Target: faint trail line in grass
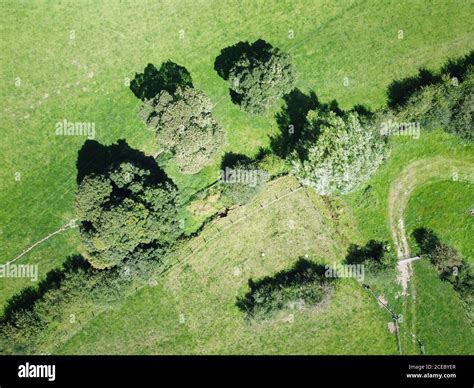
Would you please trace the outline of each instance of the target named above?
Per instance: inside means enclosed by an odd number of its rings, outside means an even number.
[[[45,237],[39,240],[24,250],[18,255],[14,258],[1,266],[10,264],[18,260],[24,256],[36,247],[48,240],[52,237],[65,231],[69,229],[72,229],[77,227],[75,219],[72,219],[66,224],[57,230],[49,234]]]
[[[296,49],[305,44],[310,40],[314,38],[315,36],[326,28],[335,21],[339,19],[346,14],[353,11],[353,9],[361,5],[361,4],[355,1],[355,2],[351,4],[348,8],[343,9],[339,14],[333,16],[326,21],[320,26],[311,32],[307,35],[300,41],[291,47],[286,51],[290,52],[295,49]]]

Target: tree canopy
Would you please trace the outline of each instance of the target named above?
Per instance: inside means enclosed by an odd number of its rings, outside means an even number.
[[[224,49],[216,60],[216,69],[220,75],[229,81],[232,99],[245,111],[252,114],[262,114],[280,98],[292,90],[296,79],[296,74],[289,54],[283,52],[260,39],[251,44],[240,42],[234,46]]]
[[[172,153],[176,163],[183,173],[194,174],[207,165],[211,164],[215,156],[225,143],[225,133],[212,116],[213,105],[209,98],[200,90],[189,87],[182,88],[178,87],[174,93],[163,91],[153,99],[146,100],[140,112],[141,117],[149,127],[156,132],[159,145],[167,151]]]
[[[87,175],[80,184],[76,196],[76,214],[80,224],[80,230],[82,241],[84,245],[84,257],[90,262],[93,267],[101,269],[113,267],[136,251],[146,248],[157,250],[164,249],[170,245],[179,235],[176,204],[177,196],[177,189],[167,180],[157,181],[150,170],[130,162],[122,162],[103,173]]]
[[[308,116],[308,130],[312,131],[317,134],[317,139],[303,141],[298,144],[299,152],[294,152],[291,158],[295,174],[305,184],[312,186],[322,195],[330,195],[334,193],[347,194],[361,184],[369,179],[384,160],[386,142],[375,129],[361,123],[358,114],[353,112],[340,116],[332,111],[309,111]]]

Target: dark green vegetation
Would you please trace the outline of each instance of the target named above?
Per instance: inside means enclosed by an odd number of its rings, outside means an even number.
[[[151,63],[145,69],[143,74],[137,74],[131,83],[130,88],[136,96],[144,101],[138,115],[157,136],[159,146],[163,147],[163,151],[169,152],[182,173],[189,174],[194,174],[198,172],[204,167],[211,164],[225,145],[225,133],[219,126],[212,116],[213,102],[201,91],[193,88],[191,77],[189,73],[185,68],[169,61],[162,64],[158,71]]]
[[[175,93],[177,88],[193,87],[191,75],[189,73],[186,68],[168,60],[168,61],[162,63],[158,70],[153,64],[148,64],[145,68],[143,73],[137,73],[134,78],[130,83],[130,88],[136,97],[144,101],[147,100],[152,99],[163,91],[166,91],[171,94]]]
[[[377,274],[380,271],[391,269],[393,273],[397,260],[395,253],[390,251],[390,245],[386,242],[371,240],[364,246],[359,246],[356,244],[349,245],[347,254],[345,260],[346,264],[363,264],[366,271],[373,274]]]
[[[401,121],[419,121],[424,130],[443,128],[448,132],[455,134],[468,141],[474,140],[474,72],[472,68],[474,61],[474,51],[456,60],[450,60],[437,74],[421,68],[417,77],[412,77],[397,83],[392,84],[389,90],[389,103],[393,106]]]
[[[472,244],[472,235],[474,235],[474,223],[470,214],[471,209],[474,209],[474,200],[471,195],[474,189],[473,183],[453,179],[463,177],[458,174],[451,175],[451,180],[436,182],[423,186],[414,192],[409,201],[406,216],[406,225],[408,233],[412,234],[416,229],[425,228],[433,230],[442,242],[456,249],[465,259],[470,261],[471,265],[474,264],[474,244]]]
[[[452,284],[454,288],[469,307],[474,303],[474,274],[470,264],[466,261],[451,247],[441,242],[432,230],[422,229],[418,229],[413,232],[413,236],[419,247],[420,251],[419,253],[428,259],[438,272],[441,279],[446,281]]]
[[[375,111],[384,104],[385,86],[394,78],[410,76],[419,65],[438,66],[448,57],[465,53],[472,38],[472,16],[450,1],[427,11],[425,3],[373,2],[339,4],[324,1],[265,4],[168,2],[147,4],[144,8],[123,4],[99,4],[95,7],[74,7],[53,3],[37,7],[13,5],[4,14],[18,19],[20,23],[5,23],[7,38],[31,41],[32,34],[23,25],[38,25],[34,35],[39,44],[5,47],[6,56],[16,59],[5,66],[5,86],[20,76],[23,84],[2,96],[6,115],[2,166],[8,179],[2,180],[0,193],[6,210],[2,210],[2,258],[3,262],[73,217],[75,158],[85,139],[55,137],[48,130],[58,118],[96,122],[99,143],[112,144],[122,137],[149,156],[160,151],[159,139],[140,122],[136,113],[140,103],[128,89],[127,77],[146,63],[164,63],[159,70],[150,66],[129,85],[140,100],[194,86],[206,94],[214,104],[213,116],[227,134],[226,151],[244,156],[274,177],[289,170],[282,159],[259,147],[277,149],[274,139],[281,140],[278,155],[286,158],[297,142],[290,136],[305,127],[307,110],[320,110],[311,93],[307,100],[303,92],[315,89],[323,100],[337,98],[342,108],[329,104],[336,115],[362,102]],[[210,218],[223,208],[212,192],[217,185],[206,191],[217,178],[222,164],[217,152],[197,174],[184,174],[176,159],[162,153],[156,161],[176,185],[181,197],[176,199],[177,215],[188,234],[201,231],[180,245],[178,253],[147,260],[150,251],[137,249],[138,254],[110,269],[91,272],[90,281],[113,281],[113,273],[121,268],[152,277],[160,286],[139,290],[133,295],[120,294],[101,311],[99,299],[92,302],[77,289],[68,297],[68,287],[85,283],[63,282],[57,290],[39,295],[32,311],[43,310],[41,329],[30,348],[12,345],[7,352],[97,352],[99,343],[103,352],[174,353],[395,353],[395,340],[386,327],[388,317],[354,280],[338,283],[330,307],[322,312],[306,311],[295,314],[295,325],[272,320],[269,327],[247,327],[234,301],[248,291],[246,279],[260,279],[291,268],[293,258],[308,254],[317,262],[343,259],[348,243],[389,238],[386,209],[389,184],[410,161],[434,155],[469,160],[473,147],[462,144],[458,138],[436,130],[422,135],[419,142],[404,138],[392,140],[393,153],[368,183],[348,196],[321,199],[310,189],[279,191],[274,187],[288,178],[269,183],[242,199],[248,204],[226,211],[218,221]],[[299,89],[286,96],[281,112],[276,101],[266,108],[266,116],[251,116],[236,108],[228,97],[226,85],[211,68],[220,50],[244,38],[250,41],[263,37],[279,48],[277,53],[291,53]],[[49,241],[21,260],[41,264],[41,276],[80,248],[77,232]],[[394,275],[381,270],[374,278],[396,309]],[[461,328],[467,344],[471,332],[451,319],[443,329],[449,345],[458,341],[452,333]],[[3,301],[26,284],[2,279],[1,292]],[[251,71],[242,71],[248,78],[249,101],[258,101],[260,86],[252,81]],[[462,105],[466,114],[453,114],[452,122],[469,123],[469,104]],[[436,352],[450,353],[441,340],[434,340],[435,325],[425,338],[437,342]],[[78,162],[81,183],[90,175],[82,158]],[[357,234],[348,225],[345,213],[357,219]],[[21,324],[13,324],[12,334],[21,344]],[[197,198],[205,211],[199,215],[193,212]],[[176,265],[161,275],[165,259]],[[127,238],[128,225],[121,225],[115,230]],[[439,280],[435,277],[427,277],[426,290]],[[460,354],[470,348],[455,345],[452,350]],[[72,25],[76,30],[75,40],[66,36]],[[236,226],[223,225],[234,213]],[[10,179],[16,171],[23,173],[21,181]],[[54,301],[64,297],[65,301],[54,311]],[[396,32],[403,27],[405,39],[397,39]],[[290,26],[296,34],[293,40],[287,33]],[[186,65],[193,75],[171,61]],[[275,208],[261,205],[277,200]],[[163,15],[163,23],[156,23],[156,15]],[[236,266],[245,276],[234,276]],[[268,91],[272,100],[280,91]],[[135,177],[141,185],[141,167]],[[113,171],[107,165],[101,176]],[[449,302],[431,312],[443,311]],[[81,318],[71,324],[71,314]],[[306,102],[297,110],[298,100]],[[25,309],[25,319],[32,309]],[[184,324],[177,319],[184,314]]]
[[[223,49],[215,62],[215,69],[221,77],[229,82],[232,101],[237,104],[245,111],[251,114],[263,114],[276,103],[278,99],[291,91],[295,85],[296,75],[290,55],[260,39],[251,44],[247,42],[240,42],[230,47]]]
[[[322,265],[318,265],[304,259],[300,258],[290,270],[280,272],[272,276],[257,280],[258,281],[249,280],[249,286],[250,290],[244,297],[237,300],[237,306],[248,318],[258,320],[272,319],[273,315],[283,310],[290,311],[295,309],[300,310],[321,308],[322,302],[327,302],[334,290],[334,284],[335,278],[325,276],[326,268]]]
[[[158,256],[173,243],[180,233],[177,217],[176,204],[177,191],[171,182],[167,180],[165,174],[159,170],[153,160],[148,160],[142,155],[144,161],[141,165],[136,161],[119,160],[109,166],[105,165],[105,171],[99,174],[92,173],[81,179],[76,198],[76,213],[80,226],[80,231],[84,247],[83,254],[94,267],[100,269],[113,267],[129,256],[138,255],[147,255],[147,251]],[[121,147],[126,147],[126,143],[119,143],[111,148],[111,154],[121,151]]]
[[[154,276],[159,273],[163,264],[162,257],[156,257],[154,251],[146,251],[141,253],[136,252],[125,261],[117,264],[114,268],[106,270],[96,270],[85,260],[80,256],[68,257],[61,268],[49,272],[44,280],[39,283],[37,287],[30,287],[26,288],[9,300],[5,308],[0,324],[0,354],[35,354],[50,351],[63,343],[78,330],[81,324],[119,303],[126,297],[135,293],[138,287],[150,284]]]

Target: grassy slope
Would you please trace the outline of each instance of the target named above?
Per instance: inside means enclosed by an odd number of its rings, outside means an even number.
[[[352,207],[357,223],[357,227],[366,240],[373,238],[381,240],[391,241],[387,209],[390,185],[398,178],[406,167],[414,161],[435,157],[458,160],[464,163],[473,162],[474,158],[473,146],[462,145],[456,138],[441,131],[423,132],[418,140],[410,138],[394,138],[392,153],[389,159],[368,184],[369,189],[363,188],[347,197],[348,206]],[[434,276],[419,276],[420,269],[415,275],[416,289],[421,289],[422,296],[429,289],[442,289],[449,294],[445,296],[439,309],[434,306],[429,309],[423,304],[423,297],[414,305],[409,298],[408,305],[403,303],[403,298],[395,297],[398,290],[390,281],[385,284],[379,284],[376,288],[379,292],[384,294],[392,307],[399,313],[404,314],[404,321],[401,325],[402,335],[402,347],[405,354],[416,354],[420,351],[417,343],[412,340],[411,333],[419,334],[418,330],[422,333],[420,339],[425,343],[425,347],[431,347],[431,342],[436,336],[437,330],[436,325],[442,323],[447,309],[452,304],[451,308],[457,312],[457,318],[443,323],[443,329],[447,338],[445,346],[441,348],[437,339],[437,352],[447,354],[462,352],[464,342],[472,338],[472,331],[467,330],[469,323],[464,313],[458,314],[462,307],[454,291]],[[431,202],[417,202],[415,190],[415,199],[410,202],[411,207],[406,215],[423,215],[427,208],[431,208]],[[455,209],[462,205],[458,204],[453,207],[444,209],[447,213],[442,212],[442,222],[457,217]],[[434,205],[441,202],[454,203],[449,191],[444,193],[434,201]],[[436,317],[430,325],[422,327],[431,318]],[[470,197],[462,197],[463,204]],[[407,226],[407,232],[410,233],[411,228]],[[457,171],[460,176],[464,172]],[[422,191],[425,187],[431,186],[421,186]],[[453,342],[458,345],[452,347]]]
[[[412,309],[409,319],[416,321],[417,336],[424,344],[427,354],[472,354],[474,350],[474,330],[470,324],[458,295],[449,283],[440,280],[436,271],[428,262],[417,262],[414,267],[414,277],[413,281],[416,285],[416,305]],[[441,181],[425,185],[415,191],[409,202],[406,213],[406,226],[408,234],[418,227],[427,227],[433,229],[442,241],[455,248],[472,264],[474,246],[472,241],[473,223],[468,211],[472,208],[472,183],[452,181]]]
[[[409,234],[414,230],[421,227],[426,227],[435,231],[435,232],[443,242],[455,248],[467,260],[474,264],[474,244],[472,240],[474,233],[474,217],[470,217],[470,210],[474,208],[474,204],[472,196],[474,188],[472,184],[466,182],[452,181],[443,181],[423,186],[414,193],[409,202],[406,214],[406,227]]]
[[[455,137],[440,130],[431,132],[422,132],[418,140],[407,137],[394,138],[392,142],[393,147],[389,158],[367,185],[344,198],[353,210],[358,223],[358,229],[366,240],[372,238],[391,241],[390,227],[387,212],[390,186],[401,174],[404,169],[413,161],[435,157],[442,157],[448,159],[458,160],[464,163],[474,162],[474,145],[464,145]]]
[[[251,204],[236,210],[230,217],[235,221],[247,215],[242,221],[232,224],[226,219],[218,220],[205,228],[203,235],[208,243],[192,241],[190,245],[195,253],[191,255],[186,245],[178,255],[182,263],[171,270],[166,277],[159,279],[159,286],[154,289],[144,289],[124,302],[120,310],[100,315],[57,351],[61,353],[93,353],[98,351],[108,353],[275,353],[331,353],[384,354],[396,352],[395,338],[387,329],[388,316],[362,288],[355,280],[342,280],[329,309],[318,313],[307,311],[301,312],[289,310],[283,316],[264,324],[246,324],[235,304],[237,296],[246,292],[248,279],[266,276],[289,267],[299,257],[307,255],[310,259],[320,262],[341,261],[346,248],[343,241],[353,233],[347,226],[344,214],[340,215],[338,231],[324,216],[330,210],[315,196],[312,202],[302,189],[263,209],[259,205],[289,192],[286,188],[296,183],[292,177],[276,180]],[[150,307],[156,302],[167,306],[163,311]],[[286,322],[289,313],[294,313],[294,323]],[[180,325],[179,314],[184,314],[186,322]],[[127,336],[124,347],[122,337]],[[214,238],[219,228],[219,238]]]
[[[450,284],[440,280],[435,270],[428,262],[421,261],[414,264],[414,270],[416,286],[416,306],[415,310],[417,333],[417,337],[424,343],[426,354],[474,354],[474,329],[469,323],[462,305],[458,296],[453,290]]]

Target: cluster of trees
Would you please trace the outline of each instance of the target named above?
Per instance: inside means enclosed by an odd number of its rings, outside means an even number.
[[[215,68],[222,77],[229,82],[232,100],[248,113],[257,115],[264,113],[282,97],[293,89],[296,79],[296,72],[292,64],[290,55],[274,47],[266,41],[260,39],[251,44],[247,42],[240,42],[235,45],[222,50],[220,56],[216,59]]]
[[[278,312],[292,310],[313,309],[319,307],[331,297],[335,288],[336,278],[325,276],[326,269],[325,266],[313,263],[301,257],[291,269],[280,272],[272,276],[263,278],[256,281],[250,279],[248,284],[250,289],[243,297],[237,299],[236,305],[244,314],[247,319],[258,320],[265,320],[274,317]]]
[[[0,333],[9,352],[27,352],[38,348],[44,329],[66,318],[66,304],[74,302],[86,309],[88,305],[103,306],[122,296],[157,273],[167,252],[181,234],[178,218],[178,190],[155,163],[142,163],[140,158],[127,158],[122,148],[116,147],[118,158],[106,154],[101,163],[91,168],[83,168],[98,161],[78,161],[78,187],[75,206],[83,247],[83,257],[68,261],[62,270],[51,273],[38,289],[27,289],[11,300],[0,323]],[[384,161],[387,150],[387,139],[380,135],[375,118],[362,108],[344,112],[335,103],[320,104],[314,93],[306,96],[294,88],[296,73],[289,55],[260,39],[253,43],[243,42],[222,50],[215,63],[215,68],[220,76],[229,82],[232,101],[251,114],[262,114],[284,97],[286,105],[284,114],[276,115],[282,132],[281,137],[272,141],[273,154],[262,152],[255,159],[241,158],[229,166],[234,170],[267,171],[270,178],[286,173],[290,163],[293,172],[302,182],[313,187],[322,195],[347,194],[364,184]],[[157,70],[151,63],[131,83],[130,88],[143,102],[139,115],[150,129],[156,133],[158,143],[172,155],[177,166],[184,174],[194,174],[213,162],[226,142],[225,132],[212,116],[213,104],[203,92],[194,88],[189,72],[183,67],[167,60]],[[471,54],[460,61],[451,63],[437,76],[421,71],[420,77],[392,85],[389,95],[390,112],[402,120],[422,120],[426,128],[442,127],[468,140],[473,140],[474,74]],[[288,308],[319,305],[330,296],[335,285],[334,279],[325,277],[324,268],[301,258],[292,269],[257,281],[249,280],[250,291],[236,303],[249,319],[263,319]],[[416,235],[422,253],[428,256],[442,278],[449,281],[468,303],[472,302],[474,280],[469,265],[452,249],[443,244],[430,231]],[[365,247],[351,246],[346,259],[347,264],[364,264],[372,272],[393,267],[396,260],[388,251],[385,243],[371,241]],[[221,193],[233,203],[245,204],[263,187],[264,180],[257,180],[255,184],[240,181],[221,185]]]
[[[419,254],[429,259],[438,272],[441,279],[450,282],[468,306],[472,306],[474,299],[474,274],[469,263],[464,260],[456,250],[442,242],[432,230],[424,228],[419,228],[413,232],[413,236],[419,248]]]
[[[137,287],[145,285],[153,285],[152,281],[162,270],[163,261],[137,254],[131,256],[111,269],[101,270],[96,269],[86,260],[81,256],[68,257],[61,268],[50,271],[38,286],[25,288],[21,292],[10,299],[0,320],[0,354],[37,354],[47,352],[64,342],[85,321],[116,304],[135,291]]]
[[[392,109],[392,113],[401,121],[418,121],[424,130],[431,130],[441,128],[450,133],[454,134],[467,141],[474,141],[474,50],[466,56],[455,60],[449,61],[437,74],[422,68],[417,76],[394,82],[389,88],[389,105]]]

